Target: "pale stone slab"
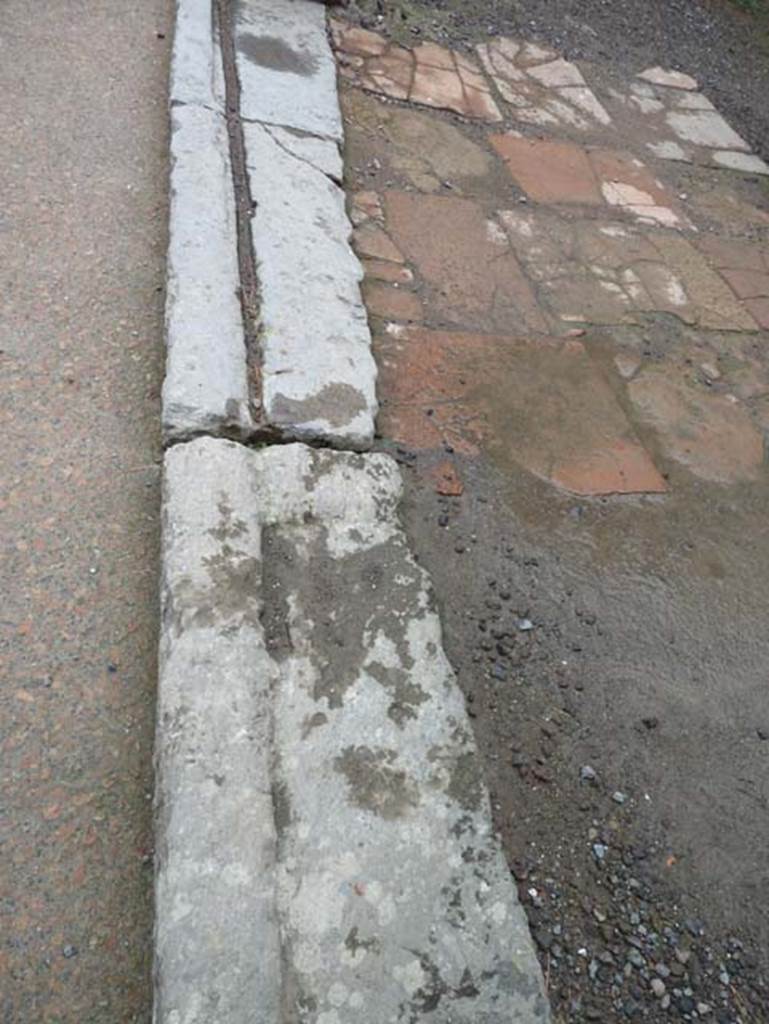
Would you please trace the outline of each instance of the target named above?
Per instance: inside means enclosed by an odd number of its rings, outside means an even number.
[[[712,155],[713,162],[720,166],[749,173],[764,175],[769,175],[769,166],[761,159],[755,155],[742,152],[726,151],[715,151]]]
[[[665,115],[666,122],[679,138],[699,146],[736,150],[749,150],[748,145],[729,125],[722,116],[715,111],[705,110],[684,111],[672,110]]]
[[[360,293],[362,269],[350,245],[352,227],[347,216],[343,191],[313,164],[293,153],[276,139],[271,128],[246,123],[244,130],[251,192],[257,208],[251,227],[261,292],[262,410],[265,423],[294,439],[321,439],[338,446],[364,448],[372,442],[377,404],[375,390],[376,373],[366,312]]]
[[[312,1020],[340,1024],[380,1024],[416,1018],[458,1024],[537,1024],[549,1019],[540,971],[516,889],[491,828],[490,810],[463,701],[445,654],[427,575],[413,559],[396,513],[402,487],[397,466],[389,457],[313,450],[298,444],[255,450],[227,441],[203,438],[170,449],[165,458],[163,613],[158,750],[157,989],[155,1024],[274,1024],[311,1006]]]
[[[656,85],[685,90],[694,90],[698,88],[698,82],[692,77],[684,73],[671,70],[667,70],[658,66],[644,70],[637,77]]]
[[[222,94],[219,85],[219,60],[214,38],[213,7],[211,0],[177,0],[173,50],[170,77],[170,104],[196,104],[215,109],[223,109]]]
[[[239,0],[236,11],[235,41],[238,72],[241,84],[241,116],[246,119],[295,129],[341,142],[343,133],[337,95],[335,62],[327,37],[324,5],[304,0]]]
[[[691,162],[691,159],[685,150],[677,142],[670,140],[662,140],[658,142],[647,143],[647,148],[656,156],[662,159],[683,162]]]
[[[171,192],[166,309],[167,358],[162,413],[164,439],[173,440],[205,432],[223,432],[238,435],[249,434],[251,426],[242,317],[238,295],[239,276],[233,190],[225,119],[202,105],[178,105],[171,108]]]

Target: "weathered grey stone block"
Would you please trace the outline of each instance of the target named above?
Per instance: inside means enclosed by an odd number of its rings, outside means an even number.
[[[243,323],[238,293],[239,278],[233,192],[225,119],[206,107],[181,105],[171,108],[171,198],[166,309],[167,366],[163,390],[163,430],[166,440],[192,436],[205,432],[245,435],[251,431]]]
[[[265,421],[288,437],[304,440],[320,439],[342,447],[365,448],[373,441],[376,407],[376,372],[366,311],[360,294],[361,266],[350,245],[351,226],[346,213],[344,192],[326,175],[323,152],[318,153],[319,167],[315,165],[309,148],[301,156],[270,128],[257,124],[244,125],[249,178],[256,211],[252,223],[253,246],[260,280],[262,369],[262,407]]]
[[[385,456],[316,451],[297,444],[255,451],[224,440],[201,439],[174,447],[166,456],[163,615],[158,752],[157,1024],[298,1020],[323,1024],[382,1024],[405,1019],[444,1024],[530,1024],[548,1019],[541,978],[517,894],[490,825],[490,810],[460,692],[444,654],[428,579],[411,555],[396,514],[401,484],[396,464]]]

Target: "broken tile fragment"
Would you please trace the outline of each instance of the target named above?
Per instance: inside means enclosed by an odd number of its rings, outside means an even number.
[[[443,496],[460,497],[464,491],[464,486],[455,467],[452,462],[445,460],[427,470],[428,477],[432,480],[436,493]]]
[[[666,123],[681,140],[702,147],[723,150],[749,150],[748,145],[728,124],[719,113],[709,110],[670,110],[665,117]]]
[[[692,77],[684,73],[672,70],[667,70],[657,66],[640,72],[637,77],[656,85],[683,90],[695,90],[699,87],[697,81]]]
[[[332,36],[343,76],[358,86],[383,96],[452,111],[464,116],[489,121],[501,121],[501,114],[491,94],[490,88],[477,65],[461,54],[430,42],[423,42],[412,49],[392,44],[376,33],[355,28],[335,19],[332,25]]]
[[[609,125],[611,120],[605,109],[588,86],[579,68],[551,50],[509,38],[499,37],[479,45],[476,49],[483,66],[491,77],[504,100],[514,107],[514,118],[528,124],[577,128],[581,130]]]
[[[705,95],[680,86],[671,88],[667,85],[658,86],[650,79],[645,81],[635,80],[625,87],[614,88],[609,91],[609,106],[614,101],[636,117],[634,128],[637,140],[662,159],[681,160],[711,166],[727,167],[752,173],[769,173],[769,168],[750,152],[748,144],[731,127]]]

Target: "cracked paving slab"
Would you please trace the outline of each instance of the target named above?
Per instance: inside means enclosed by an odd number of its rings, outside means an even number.
[[[498,213],[517,255],[531,279],[537,283],[537,294],[559,321],[600,324],[639,323],[639,314],[652,312],[673,314],[684,322],[712,330],[756,331],[759,325],[692,243],[676,234],[609,221],[571,219],[549,211],[522,211],[518,209]]]
[[[251,225],[261,291],[260,334],[262,357],[262,406],[265,419],[285,437],[304,440],[321,439],[334,445],[364,448],[371,443],[376,410],[375,369],[366,312],[360,292],[362,268],[349,243],[352,228],[346,213],[344,192],[323,170],[330,165],[323,152],[317,154],[305,141],[274,134],[276,129],[249,123],[244,125],[247,163],[256,212]],[[339,175],[342,169],[335,164],[332,170]],[[320,156],[320,166],[311,162]]]
[[[402,485],[396,464],[386,456],[312,450],[299,444],[255,450],[224,440],[203,438],[173,447],[165,456],[163,619],[159,697],[156,1024],[275,1021],[287,1012],[325,1024],[395,1021],[526,1023],[549,1020],[542,980],[516,889],[490,826],[490,809],[461,695],[445,654],[429,581],[410,553],[397,513]]]

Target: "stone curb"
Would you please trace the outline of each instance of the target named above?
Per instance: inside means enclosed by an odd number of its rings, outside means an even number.
[[[239,274],[232,174],[224,110],[224,89],[219,49],[215,42],[211,0],[178,0],[170,82],[171,150],[169,244],[167,272],[166,324],[167,357],[162,399],[163,438],[168,443],[207,433],[246,437],[252,433],[243,323],[239,297]]]
[[[226,124],[222,57],[216,41],[210,0],[178,0],[171,78],[171,204],[166,315],[167,369],[163,393],[163,436],[167,443],[207,434],[240,438],[294,439],[364,450],[374,437],[376,371],[365,307],[359,290],[363,272],[350,244],[352,228],[346,213],[339,145],[342,135],[333,56],[327,39],[323,6],[303,0],[245,0],[237,6],[235,42],[247,168],[254,209],[251,231],[260,291],[259,334],[261,394],[251,396],[241,305],[235,198]]]
[[[316,451],[299,444],[252,450],[230,441],[204,438],[176,446],[165,456],[163,608],[157,749],[156,1024],[239,1024],[297,1019],[325,1024],[382,1024],[395,1020],[532,1024],[549,1019],[540,972],[511,875],[490,828],[490,813],[462,697],[445,656],[427,577],[411,556],[396,513],[401,489],[398,468],[388,456]]]

